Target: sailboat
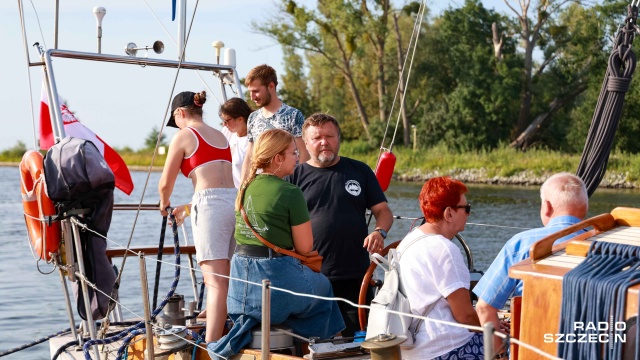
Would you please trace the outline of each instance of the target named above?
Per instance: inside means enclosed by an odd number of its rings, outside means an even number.
[[[141,271],[142,304],[146,314],[142,317],[130,320],[116,304],[110,319],[106,318],[97,328],[91,311],[86,311],[86,319],[78,329],[66,282],[62,281],[67,304],[67,315],[71,326],[68,334],[53,336],[50,341],[51,355],[55,357],[90,358],[96,359],[121,357],[126,353],[131,358],[150,358],[158,356],[177,359],[191,357],[202,359],[209,358],[204,348],[198,344],[197,323],[186,325],[187,320],[194,320],[193,304],[186,304],[170,290],[159,306],[152,306],[148,297],[146,271]],[[243,94],[232,51],[226,50],[221,64],[220,59],[221,46],[217,47],[217,61],[213,63],[189,62],[184,57],[187,38],[187,14],[184,0],[177,4],[179,21],[182,25],[178,38],[179,60],[156,59],[148,56],[137,56],[138,52],[160,52],[164,49],[161,43],[140,47],[134,44],[126,45],[126,55],[111,55],[102,53],[98,36],[98,52],[82,52],[53,48],[40,50],[41,61],[31,64],[43,68],[46,91],[50,106],[53,136],[56,143],[65,138],[64,114],[59,95],[55,59],[62,59],[133,66],[139,69],[161,68],[202,71],[214,76],[223,99]],[[40,247],[39,254],[44,260],[53,261],[61,278],[84,279],[82,246],[78,243],[82,231],[92,231],[81,222],[71,217],[61,221],[62,249],[56,254],[46,246]],[[285,329],[272,329],[266,321],[265,326],[255,333],[254,349],[243,349],[237,358],[297,359],[302,355],[290,339],[296,334],[291,334]],[[341,344],[311,340],[312,353],[306,358],[341,358],[360,359],[373,358],[378,350],[387,350],[384,344],[371,346],[366,352],[360,345],[348,341]],[[109,259],[139,253],[140,268],[144,268],[144,254],[171,254],[179,248],[174,266],[176,273],[182,268],[179,264],[180,254],[194,255],[194,246],[179,246],[177,239],[178,230],[174,227],[174,249],[168,248],[108,249],[105,254]],[[114,205],[114,210],[141,212],[145,210],[158,211],[155,204]],[[91,299],[89,288],[92,283],[81,280],[83,299]],[[162,315],[165,324],[161,327],[152,320]],[[104,8],[97,7],[93,12],[99,16],[104,15]],[[519,334],[536,325],[522,322],[525,327]],[[467,254],[469,266],[473,268],[470,250]],[[108,344],[102,338],[113,338],[119,337]],[[388,347],[396,347],[400,343],[391,341]],[[185,325],[171,324],[175,321],[185,321]],[[23,36],[26,48],[27,41],[23,23]],[[90,309],[92,305],[85,302],[84,309]],[[615,220],[624,218],[611,213]],[[193,267],[190,263],[186,268],[191,272]],[[99,35],[102,28],[98,17]],[[266,285],[264,290],[267,297],[269,289]],[[37,242],[32,239],[33,245],[37,248]],[[364,283],[368,285],[370,279],[365,279]],[[51,219],[54,214],[45,214]],[[18,2],[22,12],[22,1]]]
[[[52,357],[96,359],[129,358],[209,358],[197,332],[203,327],[197,320],[196,301],[185,304],[183,297],[175,293],[180,271],[184,267],[191,275],[195,298],[198,293],[191,256],[195,253],[194,247],[179,244],[177,227],[173,221],[173,248],[167,246],[115,249],[105,249],[108,226],[99,229],[91,219],[102,217],[95,215],[102,205],[93,206],[95,200],[113,199],[113,185],[126,192],[132,191],[132,185],[127,183],[127,172],[107,160],[108,146],[97,136],[90,131],[90,142],[69,137],[70,125],[80,126],[75,116],[63,102],[59,89],[60,79],[58,69],[59,59],[83,63],[127,65],[142,72],[157,68],[172,69],[176,75],[181,71],[196,71],[212,77],[223,101],[229,97],[242,95],[242,91],[233,49],[222,51],[224,43],[217,41],[213,44],[216,54],[214,63],[191,62],[185,56],[189,34],[186,1],[174,2],[180,28],[177,42],[178,60],[159,59],[150,54],[163,52],[164,44],[158,40],[150,46],[139,46],[131,42],[125,46],[123,55],[103,54],[102,49],[102,21],[107,11],[102,6],[92,9],[97,21],[97,52],[83,52],[58,48],[58,21],[55,17],[55,48],[47,49],[41,44],[36,45],[40,61],[32,62],[29,56],[26,24],[22,23],[22,33],[29,66],[41,68],[43,77],[43,108],[50,121],[50,142],[54,144],[46,155],[53,168],[66,161],[69,165],[54,176],[44,175],[42,154],[29,150],[21,167],[25,216],[35,257],[51,265],[59,275],[65,298],[69,329],[48,337]],[[131,314],[118,301],[119,274],[112,291],[102,286],[105,281],[101,275],[112,270],[96,267],[98,262],[107,263],[122,256],[122,267],[116,270],[121,274],[127,257],[137,257],[140,267],[141,300],[145,315]],[[293,335],[285,329],[271,329],[267,319],[260,330],[254,331],[254,344],[239,354],[274,359],[291,359],[303,354],[293,344]],[[163,288],[156,279],[153,300],[149,296],[146,261],[155,261],[149,254],[158,254],[158,269],[162,254],[173,255],[174,282],[163,287],[168,291],[157,305],[158,287]],[[356,344],[331,344],[306,338],[312,352],[324,358],[336,357],[369,358],[369,354]],[[143,211],[157,211],[157,205],[141,202],[137,204],[114,204],[112,210],[138,214]],[[48,190],[53,177],[61,181],[61,192],[70,195],[62,208],[59,194]],[[73,169],[87,180],[82,186],[68,178],[64,170]],[[67,280],[78,284],[75,299],[70,295]],[[72,194],[85,185],[91,188],[77,199]],[[189,256],[188,266],[180,265],[181,255]],[[99,83],[87,83],[83,91],[89,91]],[[103,182],[95,183],[94,177],[104,172]],[[97,189],[107,191],[97,196],[90,192]],[[23,18],[23,1],[17,1]],[[78,327],[77,314],[83,319]],[[85,203],[89,198],[92,202],[91,208]],[[271,353],[271,349],[278,349],[279,353]],[[110,277],[106,282],[114,284]]]

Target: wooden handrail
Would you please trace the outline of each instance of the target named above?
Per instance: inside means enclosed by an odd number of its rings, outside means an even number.
[[[120,248],[108,249],[106,250],[106,254],[109,259],[116,257],[123,257],[126,252],[130,253],[127,255],[134,255],[140,252],[147,254],[158,254],[158,246],[150,246],[148,247],[139,247],[127,249]],[[187,246],[180,246],[180,253],[188,255],[189,254],[196,254],[195,245],[189,245]],[[163,247],[163,254],[173,254],[174,250],[173,246]]]
[[[594,235],[607,231],[617,226],[640,226],[640,209],[623,207],[617,207],[608,214],[602,214],[583,221],[546,237],[533,244],[530,249],[530,258],[534,261],[550,256],[552,252],[553,243],[558,239],[571,234],[581,229],[592,227],[595,229]]]
[[[548,236],[538,241],[531,246],[530,251],[530,257],[534,262],[551,255],[554,242],[563,237],[587,228],[592,227],[596,230],[596,234],[610,229],[617,225],[614,217],[610,214],[602,214],[580,222]]]
[[[640,227],[640,209],[635,208],[621,207],[617,207],[611,211],[611,214],[614,218],[618,226],[627,226]]]

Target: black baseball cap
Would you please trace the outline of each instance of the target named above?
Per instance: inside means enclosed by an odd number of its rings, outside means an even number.
[[[180,93],[173,98],[171,109],[171,114],[169,119],[167,123],[167,126],[178,128],[174,117],[174,113],[177,108],[183,107],[187,107],[194,104],[194,100],[195,92],[186,91]]]

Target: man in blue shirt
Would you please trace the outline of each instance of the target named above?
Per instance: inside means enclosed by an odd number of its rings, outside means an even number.
[[[508,268],[529,257],[530,247],[536,242],[549,235],[582,221],[588,212],[588,196],[584,182],[578,177],[566,172],[562,172],[552,176],[545,181],[540,190],[541,200],[540,216],[544,227],[528,230],[515,235],[504,245],[498,255],[473,291],[478,297],[476,308],[481,323],[492,322],[496,327],[500,324],[498,320],[498,309],[502,309],[510,297],[522,295],[523,284],[521,280],[513,279],[508,276]],[[578,232],[559,239],[553,244],[558,244],[574,237]],[[496,336],[496,349],[501,345],[501,340]]]

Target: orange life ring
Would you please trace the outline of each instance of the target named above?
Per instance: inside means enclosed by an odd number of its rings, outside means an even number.
[[[24,154],[20,164],[21,182],[21,189],[24,212],[27,229],[30,240],[38,256],[42,259],[47,261],[51,261],[51,255],[58,252],[61,236],[61,228],[59,222],[45,221],[51,217],[57,214],[53,203],[46,193],[45,189],[46,185],[44,180],[43,161],[43,156],[37,151],[29,150]]]

